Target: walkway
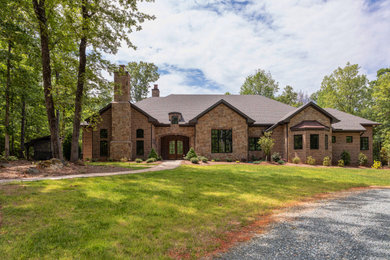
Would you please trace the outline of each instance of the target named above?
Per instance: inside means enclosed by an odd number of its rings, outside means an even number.
[[[150,172],[175,169],[180,166],[181,162],[181,160],[171,160],[169,161],[164,161],[160,164],[154,167],[149,168],[145,169],[125,171],[116,172],[102,173],[79,174],[71,175],[56,176],[46,177],[37,177],[20,179],[8,179],[0,180],[0,184],[4,183],[8,183],[18,181],[22,182],[29,181],[52,180],[57,180],[68,179],[79,178],[100,177],[107,176],[122,175],[140,173],[146,172]]]
[[[272,225],[269,232],[258,235],[250,241],[232,249],[227,253],[221,256],[222,259],[319,259],[390,259],[390,189],[377,189],[354,193],[347,197],[315,203],[314,208],[304,209],[299,209],[294,212],[287,213],[288,219]]]

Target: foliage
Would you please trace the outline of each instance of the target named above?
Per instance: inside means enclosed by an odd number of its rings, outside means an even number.
[[[130,160],[126,157],[122,157],[120,160],[120,162],[126,162]]]
[[[278,160],[277,163],[281,165],[285,164],[285,161],[283,160]]]
[[[360,67],[356,64],[347,63],[345,67],[343,68],[338,67],[331,75],[325,76],[321,84],[321,89],[316,93],[318,106],[325,107],[338,109],[338,110],[352,114],[361,116],[365,113],[365,109],[370,103],[370,92],[368,86],[368,80],[366,75],[360,75],[359,72]]]
[[[272,161],[277,162],[280,160],[281,160],[281,156],[278,152],[274,152],[271,157]]]
[[[377,169],[381,169],[382,167],[382,165],[380,161],[374,161],[373,166],[372,164],[372,168]]]
[[[188,152],[186,156],[184,157],[186,161],[187,160],[191,160],[191,159],[196,157],[196,158],[198,157],[193,147],[191,147]]]
[[[297,107],[303,104],[300,102],[298,100],[298,93],[294,91],[294,90],[291,86],[287,85],[284,89],[281,95],[276,98],[277,101],[284,103],[288,105]]]
[[[260,161],[253,161],[253,164],[260,164],[262,162]]]
[[[190,159],[191,163],[196,164],[200,163],[199,162],[199,161],[198,157],[193,157]]]
[[[263,136],[261,137],[260,138],[258,142],[262,150],[266,156],[266,160],[268,160],[268,156],[269,156],[273,147],[275,143],[275,141],[272,137],[271,139],[272,133],[272,131],[268,131],[270,132],[265,132]]]
[[[366,155],[362,153],[359,153],[358,157],[359,165],[362,166],[366,166],[368,162],[368,159]]]
[[[155,150],[156,149],[152,148],[148,156],[148,158],[153,158],[157,160],[159,160],[159,156]]]
[[[143,161],[144,160],[140,158],[136,158],[135,161],[137,163],[142,163]]]
[[[387,162],[390,167],[390,145],[386,143],[381,149],[380,153],[381,157],[381,159],[385,162]]]
[[[325,156],[323,160],[323,166],[331,166],[331,158],[329,156]]]
[[[199,156],[198,159],[204,163],[207,163],[208,162],[208,158],[204,156]]]
[[[227,157],[226,162],[232,162],[232,159],[228,158]]]
[[[351,160],[351,157],[349,152],[344,150],[341,155],[341,159],[343,160],[345,165],[349,165]]]
[[[236,163],[240,163],[241,162],[237,160]]]
[[[155,158],[148,158],[146,161],[146,163],[152,163],[157,161],[157,159]]]
[[[295,156],[292,160],[292,161],[294,164],[298,164],[302,161],[301,160],[298,156]]]
[[[316,164],[316,160],[311,156],[308,156],[306,160],[306,163],[310,165],[315,165]]]
[[[341,158],[338,162],[338,166],[340,167],[344,167],[345,165],[343,158],[342,160]]]
[[[159,78],[158,68],[155,64],[141,61],[139,62],[131,62],[127,64],[126,68],[130,75],[131,97],[132,102],[137,102],[142,100],[146,98],[149,92],[150,85],[149,84],[158,80]]]
[[[260,69],[259,69],[255,72],[255,74],[248,76],[245,81],[241,87],[240,92],[241,95],[260,95],[271,98],[274,98],[279,89],[278,83],[273,79],[271,73]]]

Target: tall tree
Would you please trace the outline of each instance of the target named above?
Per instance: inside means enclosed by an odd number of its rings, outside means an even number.
[[[78,39],[79,45],[78,56],[79,60],[77,80],[77,86],[75,96],[75,106],[73,124],[72,144],[71,153],[71,161],[77,161],[79,157],[79,141],[83,99],[85,94],[86,74],[86,68],[88,56],[98,54],[105,53],[115,54],[123,40],[130,47],[135,48],[130,39],[130,33],[134,30],[141,30],[140,24],[146,20],[154,19],[154,17],[143,13],[138,10],[138,0],[99,0],[66,0],[63,6],[69,27],[75,32],[75,39]],[[87,56],[87,47],[91,48],[90,54]],[[145,0],[150,3],[153,0]]]
[[[294,91],[294,90],[291,86],[287,85],[284,89],[281,95],[277,97],[277,100],[280,102],[293,106],[298,106],[302,104],[298,102],[298,93]]]
[[[150,83],[157,81],[159,78],[158,67],[152,63],[140,61],[139,63],[135,62],[130,62],[127,66],[127,70],[130,75],[131,95],[131,99],[133,102],[137,102],[141,100],[146,98],[149,92]]]
[[[45,0],[32,0],[32,2],[36,18],[38,22],[39,27],[40,43],[41,55],[42,73],[44,92],[45,101],[46,109],[51,137],[52,156],[55,158],[62,158],[62,151],[60,151],[60,141],[58,131],[58,123],[53,99],[52,86],[52,75],[51,68],[50,47],[49,22],[47,14],[53,16],[56,12],[52,2],[49,6]]]
[[[271,73],[265,71],[261,69],[258,69],[255,73],[255,74],[248,76],[245,81],[241,87],[240,92],[241,95],[262,95],[266,97],[272,98],[274,99],[277,92],[278,92],[279,88],[278,82],[275,81],[272,77]]]
[[[344,68],[337,68],[330,76],[325,76],[321,84],[321,88],[317,93],[317,102],[320,106],[334,108],[351,114],[362,115],[364,109],[370,101],[370,94],[368,86],[368,80],[366,76],[359,74],[360,67],[356,64],[347,63]]]
[[[379,128],[379,133],[382,139],[386,139],[390,137],[390,68],[388,69],[382,69],[378,71],[378,77],[376,81],[374,81],[373,88],[373,106],[372,110],[373,114],[372,117],[376,120],[382,124]],[[390,139],[386,141],[390,146]]]

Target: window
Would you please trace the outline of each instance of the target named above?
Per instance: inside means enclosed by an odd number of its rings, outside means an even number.
[[[353,141],[353,137],[351,136],[346,136],[346,143],[352,143]]]
[[[336,136],[332,136],[332,143],[336,143]]]
[[[317,134],[311,134],[310,137],[310,149],[319,149],[319,135]]]
[[[369,150],[369,141],[368,137],[360,137],[360,150]]]
[[[103,140],[105,141],[100,141],[100,155],[101,157],[106,156],[108,156],[108,141],[107,141]]]
[[[144,141],[140,140],[137,140],[136,143],[136,155],[140,155],[140,156],[144,155]]]
[[[169,154],[172,155],[176,154],[176,143],[173,139],[172,141],[169,141]]]
[[[136,138],[144,138],[144,130],[142,129],[137,129],[136,132]]]
[[[211,152],[214,153],[232,153],[232,131],[231,129],[227,130],[218,130],[214,129],[212,130],[211,131]]]
[[[171,120],[171,124],[178,124],[179,118],[178,120],[178,116],[172,116]]]
[[[100,129],[100,138],[108,138],[108,133],[107,129]]]
[[[303,147],[303,136],[301,135],[294,135],[294,149],[297,150],[302,149]]]
[[[325,150],[328,150],[328,135],[325,135]]]
[[[249,151],[261,151],[261,147],[258,142],[260,138],[256,137],[250,137],[248,141],[249,145]]]

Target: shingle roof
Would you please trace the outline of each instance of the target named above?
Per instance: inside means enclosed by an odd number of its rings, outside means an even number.
[[[332,128],[337,131],[337,130],[348,131],[363,131],[366,129],[362,126],[365,125],[379,125],[379,123],[366,119],[343,112],[335,109],[329,108],[325,108],[325,110],[336,117],[341,121],[332,125]]]
[[[265,97],[258,95],[171,95],[164,97],[154,97],[146,99],[136,103],[137,106],[155,118],[161,123],[165,124],[169,124],[168,112],[177,111],[182,113],[183,121],[182,123],[187,123],[212,106],[221,100],[225,101],[255,121],[254,124],[271,125],[278,122],[281,117],[295,108],[293,107]]]
[[[361,125],[377,125],[378,123],[359,117],[333,109],[323,109],[314,103],[310,102],[298,108],[293,107],[263,96],[257,95],[173,95],[175,94],[164,97],[154,97],[148,98],[136,103],[135,106],[143,111],[152,118],[157,120],[161,124],[170,124],[169,117],[169,112],[181,112],[183,121],[179,124],[188,124],[192,119],[194,123],[197,118],[220,102],[232,107],[231,108],[247,118],[248,122],[258,125],[271,126],[284,122],[301,110],[310,105],[314,107],[331,118],[333,123],[332,126],[335,130],[362,131],[366,129]]]

